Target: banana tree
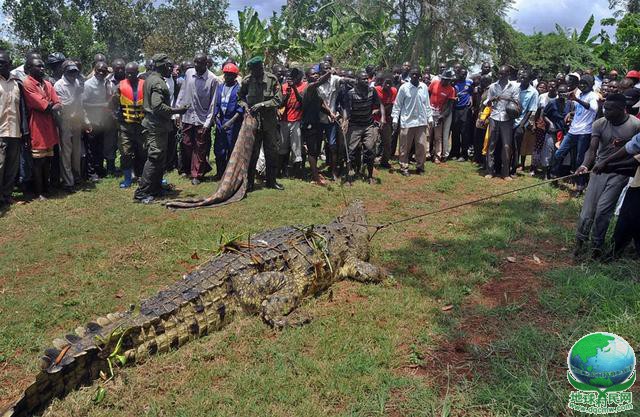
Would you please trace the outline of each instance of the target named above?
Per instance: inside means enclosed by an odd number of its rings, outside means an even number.
[[[241,49],[240,60],[240,65],[244,67],[248,59],[257,54],[264,56],[266,64],[271,64],[282,61],[304,59],[310,54],[314,47],[311,43],[297,36],[289,36],[284,18],[275,14],[268,20],[261,20],[255,10],[248,7],[241,11],[238,11],[239,25],[238,41]]]

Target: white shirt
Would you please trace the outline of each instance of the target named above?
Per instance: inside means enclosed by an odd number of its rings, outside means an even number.
[[[539,96],[538,104],[538,108],[544,109],[549,102],[550,100],[548,91],[547,93],[544,93]]]
[[[582,101],[589,103],[589,109],[587,109],[577,102],[575,102],[575,113],[568,133],[574,135],[592,134],[592,126],[597,114],[598,104],[597,94],[591,90],[589,93],[582,93],[577,97]]]
[[[0,75],[0,137],[21,138],[20,99],[20,89],[17,80],[10,76],[8,80]]]
[[[220,99],[220,106],[223,113],[225,113],[226,112],[230,96],[232,91],[235,86],[229,86],[225,85],[223,85]]]
[[[433,119],[429,96],[428,87],[422,81],[416,86],[410,82],[402,84],[399,88],[392,111],[392,119],[394,123],[400,122],[401,128],[409,128],[423,126],[427,126]]]
[[[76,79],[71,82],[64,76],[54,84],[54,88],[63,107],[62,110],[62,116],[66,119],[81,122],[83,121],[88,123],[83,106],[83,102],[82,95],[83,89],[78,80]]]
[[[10,74],[14,77],[23,82],[27,75],[26,74],[24,69],[24,65],[20,65],[11,71]]]
[[[317,90],[319,95],[324,101],[326,105],[332,112],[336,112],[336,102],[339,89],[340,82],[342,78],[338,76],[332,74],[329,80],[318,87]],[[329,123],[328,115],[321,112],[320,115],[320,123]]]

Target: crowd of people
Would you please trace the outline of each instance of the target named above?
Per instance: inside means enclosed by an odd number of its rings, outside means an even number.
[[[321,187],[334,180],[349,185],[358,177],[375,184],[374,169],[394,169],[404,176],[424,174],[426,162],[470,161],[478,165],[488,178],[498,177],[510,182],[529,162],[529,173],[549,179],[571,173],[587,174],[593,166],[596,172],[576,177],[576,190],[583,191],[588,186],[578,226],[576,252],[584,251],[586,242],[591,241],[594,256],[601,256],[606,232],[618,199],[630,176],[616,171],[625,160],[627,172],[636,166],[617,151],[640,132],[640,121],[637,117],[640,98],[640,72],[630,71],[623,78],[615,71],[565,68],[564,73],[551,76],[528,68],[505,65],[496,68],[484,61],[473,75],[459,63],[440,64],[436,72],[407,62],[387,70],[369,66],[360,72],[337,67],[330,55],[304,69],[292,63],[266,71],[262,56],[247,61],[248,72],[241,77],[238,65],[230,58],[214,74],[213,60],[204,53],[175,65],[166,54],[157,54],[144,66],[117,58],[108,63],[105,55],[97,54],[87,75],[81,63],[57,52],[44,57],[33,52],[26,55],[24,64],[14,69],[8,52],[0,50],[0,176],[3,204],[11,204],[15,184],[38,199],[46,199],[51,186],[73,193],[83,181],[97,181],[108,175],[122,175],[121,188],[128,188],[137,182],[134,201],[148,203],[163,195],[167,186],[164,173],[176,169],[196,186],[212,171],[211,159],[215,160],[214,182],[223,175],[246,114],[256,117],[258,126],[248,172],[248,191],[254,191],[256,173],[264,176],[264,187],[282,190],[278,177],[307,178]],[[640,254],[639,227],[629,227],[628,219],[625,227],[615,229],[614,246],[617,253],[634,238]],[[620,215],[638,212],[639,174],[635,173]],[[321,161],[325,161],[326,171],[320,171]],[[638,148],[628,145],[630,155]]]

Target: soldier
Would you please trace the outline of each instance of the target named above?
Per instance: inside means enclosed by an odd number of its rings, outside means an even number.
[[[118,117],[119,127],[118,143],[121,155],[121,164],[124,176],[124,180],[120,183],[120,188],[130,188],[134,173],[137,178],[141,176],[146,157],[144,146],[142,122],[144,115],[143,106],[144,96],[143,87],[145,81],[138,78],[140,68],[136,62],[131,62],[125,65],[125,78],[118,83],[112,99],[112,104]]]
[[[255,56],[246,63],[250,71],[250,75],[243,80],[239,93],[240,104],[258,120],[258,128],[255,139],[253,152],[249,166],[248,179],[248,191],[253,191],[256,166],[260,151],[260,148],[263,144],[266,164],[266,187],[278,190],[285,189],[282,185],[276,182],[276,176],[278,169],[279,130],[277,116],[277,110],[283,100],[281,88],[276,76],[264,71],[262,56]]]
[[[170,77],[173,66],[165,53],[158,53],[151,58],[154,64],[153,70],[149,72],[145,80],[143,91],[144,98],[143,103],[144,117],[142,122],[147,150],[147,159],[139,182],[139,186],[134,193],[134,201],[147,204],[153,202],[154,197],[161,194],[162,176],[164,171],[168,142],[168,135],[172,128],[172,115],[177,114],[184,114],[188,107],[174,108],[170,107],[171,97],[164,77]]]

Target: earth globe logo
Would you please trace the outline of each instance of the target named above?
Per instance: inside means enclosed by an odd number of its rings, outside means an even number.
[[[567,377],[572,386],[581,392],[590,393],[590,397],[584,396],[585,404],[591,401],[590,405],[594,407],[604,407],[615,404],[619,405],[629,399],[626,409],[632,408],[631,393],[622,393],[632,386],[636,378],[636,359],[634,351],[627,341],[615,334],[604,332],[595,332],[582,337],[572,347],[567,357],[568,367]],[[573,395],[569,406],[577,400],[581,398]],[[620,412],[613,409],[604,412]]]

